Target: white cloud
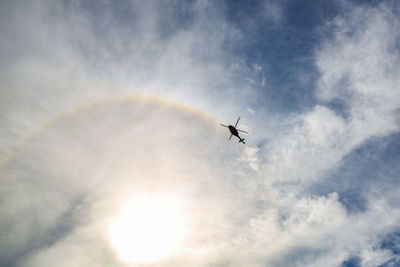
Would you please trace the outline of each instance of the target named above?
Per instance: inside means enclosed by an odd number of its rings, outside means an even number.
[[[257,156],[257,154],[259,150],[257,147],[246,147],[245,150],[245,156],[240,159],[243,161],[248,162],[249,165],[252,170],[257,171],[259,167],[259,160]]]
[[[398,111],[400,105],[398,72],[400,63],[397,48],[395,44],[398,38],[397,29],[399,21],[388,5],[383,4],[374,8],[360,7],[349,13],[345,18],[337,19],[335,25],[337,32],[333,38],[326,41],[317,54],[316,60],[321,72],[317,91],[322,103],[306,113],[295,116],[286,133],[271,140],[264,149],[266,164],[261,168],[265,173],[264,182],[277,190],[277,198],[281,202],[280,211],[289,216],[287,223],[299,218],[302,205],[307,204],[302,199],[310,183],[323,182],[324,174],[338,166],[346,155],[370,139],[389,135],[399,130]],[[337,208],[330,206],[325,207],[325,212],[333,214],[325,222],[321,230],[311,217],[320,209],[307,209],[302,221],[296,221],[292,234],[303,233],[317,246],[329,245],[326,249],[307,256],[291,259],[299,264],[309,266],[336,265],[353,255],[360,256],[363,263],[367,266],[375,266],[383,263],[392,257],[391,251],[379,251],[379,244],[383,235],[396,229],[399,224],[398,220],[393,221],[388,214],[400,210],[381,196],[379,200],[370,195],[366,196],[381,204],[377,205],[371,200],[366,213],[359,216],[346,214],[337,199],[333,200]],[[345,117],[327,106],[332,100],[344,102],[347,109]],[[291,244],[302,246],[303,238],[295,238]],[[390,196],[393,189],[385,189],[380,195]],[[375,222],[380,216],[383,227],[376,227]],[[327,214],[319,214],[314,217],[323,220]],[[292,204],[300,210],[291,210]],[[279,266],[280,259],[273,263]],[[310,249],[306,251],[312,251],[312,245],[308,244]],[[352,229],[344,232],[343,228]],[[332,241],[329,236],[337,240]]]
[[[349,19],[344,23],[339,23],[337,33],[333,40],[328,40],[322,48],[318,51],[316,60],[321,72],[321,76],[319,80],[318,95],[324,103],[337,99],[344,102],[348,111],[348,116],[344,117],[325,106],[317,106],[312,110],[297,117],[297,121],[288,133],[275,139],[269,146],[267,153],[268,157],[267,172],[279,179],[293,179],[308,180],[318,176],[319,172],[331,168],[352,150],[370,138],[388,135],[399,130],[398,119],[398,109],[400,105],[398,71],[400,63],[397,51],[395,47],[398,20],[386,5],[381,5],[375,8],[359,8],[349,15]]]
[[[282,6],[282,3],[278,1],[273,1],[267,0],[269,1],[264,1],[264,7],[263,11],[264,19],[265,19],[277,25],[277,24],[282,23],[283,20],[284,22],[285,17],[283,13],[284,13]]]
[[[248,113],[253,114],[256,112],[252,109],[248,107],[247,108]]]

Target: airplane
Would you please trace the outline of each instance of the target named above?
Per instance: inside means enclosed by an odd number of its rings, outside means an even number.
[[[220,124],[221,126],[226,127],[230,130],[231,136],[230,134],[229,140],[231,140],[232,135],[233,135],[239,138],[239,144],[241,141],[244,145],[245,144],[244,140],[246,139],[240,137],[238,132],[248,133],[248,132],[241,130],[237,129],[236,127],[240,119],[240,115],[239,117],[235,125],[236,126],[229,125],[229,126],[222,124]]]

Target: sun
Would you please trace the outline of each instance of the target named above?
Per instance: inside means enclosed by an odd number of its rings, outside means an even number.
[[[187,217],[184,211],[183,203],[183,199],[175,195],[165,194],[142,193],[133,195],[122,203],[120,211],[118,215],[109,220],[108,228],[111,244],[116,250],[122,260],[137,263],[146,263],[164,259],[177,252],[188,233],[188,226]]]

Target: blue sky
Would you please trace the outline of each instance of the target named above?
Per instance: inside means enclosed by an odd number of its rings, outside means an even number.
[[[6,235],[0,239],[0,266],[11,266],[396,266],[400,264],[399,247],[400,212],[399,169],[399,113],[400,103],[399,4],[395,1],[303,1],[299,0],[231,1],[127,1],[43,1],[0,2],[0,80],[0,231]],[[239,115],[242,119],[238,126],[249,132],[245,146],[232,139],[218,123],[233,124]]]

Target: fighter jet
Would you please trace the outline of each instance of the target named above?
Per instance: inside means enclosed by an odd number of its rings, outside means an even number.
[[[240,137],[238,132],[248,133],[248,132],[241,130],[237,129],[236,127],[240,119],[240,115],[239,117],[235,125],[236,126],[229,125],[229,126],[222,124],[219,125],[226,127],[230,130],[230,135],[229,140],[231,139],[232,135],[233,135],[239,138],[239,144],[241,141],[244,145],[245,144],[244,140],[246,139]]]

